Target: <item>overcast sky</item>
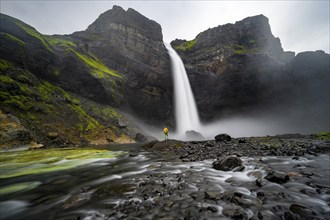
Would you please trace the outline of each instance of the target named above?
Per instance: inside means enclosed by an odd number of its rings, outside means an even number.
[[[164,41],[169,42],[177,38],[191,40],[199,33],[207,29],[228,23],[233,23],[246,17],[260,14],[264,14],[269,20],[273,34],[281,39],[282,47],[287,51],[293,51],[297,52],[306,51],[313,51],[321,49],[329,53],[329,13],[330,9],[329,0],[317,1],[294,1],[290,0],[284,1],[189,1],[94,1],[41,0],[37,1],[17,0],[0,0],[1,12],[19,19],[34,27],[40,32],[44,34],[69,34],[77,31],[84,30],[103,12],[112,8],[113,5],[119,5],[125,9],[132,8],[138,11],[145,16],[157,22],[162,26]]]

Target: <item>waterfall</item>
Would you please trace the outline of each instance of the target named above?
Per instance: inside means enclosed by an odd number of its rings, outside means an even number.
[[[171,67],[174,84],[175,114],[177,131],[178,135],[182,137],[186,131],[190,130],[194,130],[196,131],[200,130],[200,122],[196,105],[195,101],[187,75],[185,70],[184,65],[181,59],[174,49],[172,48],[170,44],[164,43],[167,49],[170,56],[171,62]]]

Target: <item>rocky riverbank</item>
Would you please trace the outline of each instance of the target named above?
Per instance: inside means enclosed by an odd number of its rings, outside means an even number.
[[[329,219],[330,211],[330,170],[329,141],[325,139],[328,133],[315,135],[287,135],[268,137],[234,138],[224,135],[217,136],[216,140],[183,142],[172,140],[157,142],[150,142],[141,147],[138,145],[104,146],[98,150],[93,149],[86,154],[83,149],[66,149],[71,151],[70,156],[58,157],[66,154],[60,149],[45,149],[41,155],[34,151],[21,151],[19,156],[12,152],[4,153],[2,159],[7,168],[8,177],[3,176],[0,188],[2,193],[0,206],[4,213],[3,219],[44,219],[44,210],[48,210],[48,217],[54,219],[160,219],[164,220],[197,219],[286,219]],[[12,166],[10,161],[25,167],[27,162],[16,158],[26,158],[27,155],[38,155],[38,161],[29,161],[30,167],[36,167],[43,170],[29,175],[31,168],[22,170],[26,175],[22,175]],[[79,163],[75,168],[59,169],[55,172],[50,172],[62,161],[72,165]],[[34,183],[34,188],[24,188],[26,183]],[[120,150],[119,154],[110,152]],[[46,153],[50,153],[52,162]]]
[[[329,219],[330,209],[329,156],[330,142],[315,135],[298,135],[294,134],[269,137],[257,137],[233,139],[223,136],[216,141],[188,142],[183,142],[172,140],[160,142],[150,142],[143,147],[165,158],[169,156],[179,159],[176,163],[163,162],[151,172],[135,179],[138,183],[135,191],[120,202],[109,206],[113,211],[109,215],[115,218],[125,218],[176,219],[291,219]]]
[[[318,134],[310,135],[290,134],[280,135],[275,136],[257,137],[232,138],[228,135],[218,135],[218,140],[198,141],[180,142],[182,141],[173,140],[158,142],[151,142],[144,145],[144,148],[151,151],[176,155],[182,162],[195,161],[200,161],[208,159],[216,159],[220,157],[231,155],[255,157],[256,156],[293,156],[297,157],[307,155],[325,154],[330,152],[330,146],[329,133],[322,133]]]

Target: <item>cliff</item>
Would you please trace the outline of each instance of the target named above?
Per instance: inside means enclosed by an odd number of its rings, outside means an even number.
[[[300,53],[296,57],[294,52],[284,52],[279,39],[273,36],[267,18],[261,15],[244,19],[233,24],[228,24],[209,29],[197,35],[195,39],[189,41],[177,39],[171,43],[183,60],[203,121],[211,120],[222,117],[254,112],[271,112],[288,117],[300,115],[296,120],[305,120],[320,124],[319,129],[329,129],[329,124],[325,121],[329,121],[329,94],[329,55],[321,51]]]
[[[71,35],[57,35],[49,36],[40,34],[37,30],[21,21],[6,15],[1,14],[0,40],[1,80],[0,94],[1,110],[5,113],[17,116],[26,129],[31,131],[32,140],[50,145],[57,143],[47,136],[49,132],[56,132],[63,139],[62,144],[67,143],[94,143],[129,142],[133,141],[141,130],[126,117],[126,113],[130,113],[141,119],[146,119],[161,124],[167,122],[171,123],[173,117],[171,104],[172,92],[169,58],[162,42],[162,35],[160,25],[148,19],[132,9],[126,11],[114,5],[114,8],[104,13],[84,31],[76,32]]]

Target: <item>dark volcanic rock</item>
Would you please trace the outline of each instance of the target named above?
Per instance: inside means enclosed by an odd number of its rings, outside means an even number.
[[[272,182],[278,183],[281,184],[288,182],[290,179],[290,178],[287,174],[280,172],[274,171],[270,171],[272,172],[269,172],[265,178],[266,179]]]
[[[212,163],[213,167],[218,170],[227,171],[233,170],[233,169],[237,167],[241,167],[242,166],[242,162],[241,159],[236,156],[228,156],[228,157],[218,160]]]
[[[314,211],[311,209],[305,206],[298,204],[292,204],[290,207],[290,211],[299,215],[302,217],[309,217],[311,218],[314,214],[315,216],[315,211]]]
[[[231,139],[231,137],[227,134],[220,134],[216,136],[215,135],[215,140],[220,142],[223,141],[230,141]]]
[[[244,216],[244,209],[241,207],[237,205],[231,203],[231,204],[226,205],[223,210],[223,215],[224,215],[231,218],[237,218],[242,219]]]

